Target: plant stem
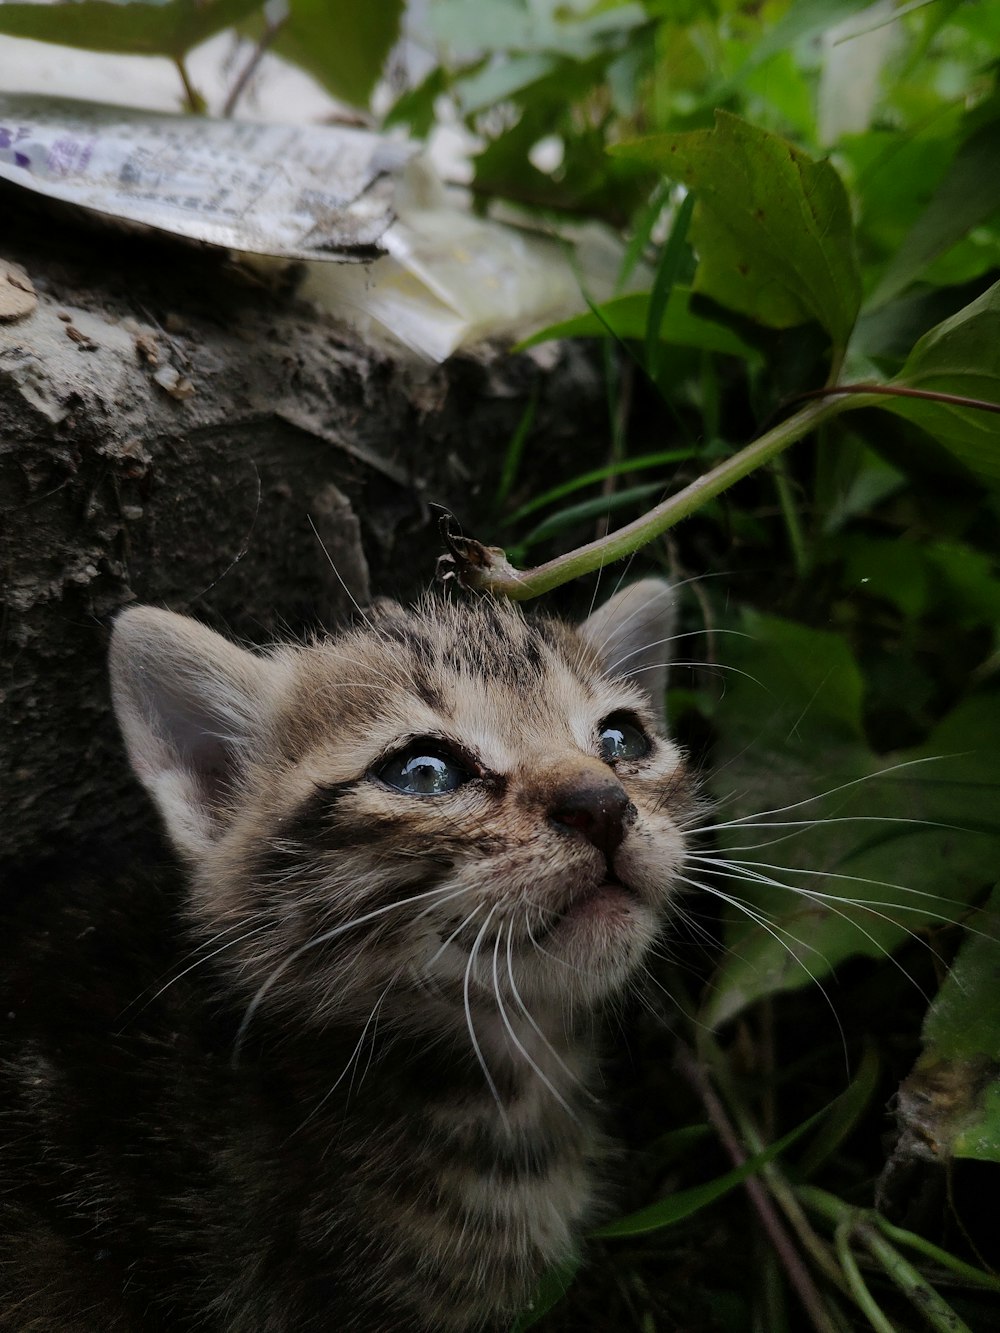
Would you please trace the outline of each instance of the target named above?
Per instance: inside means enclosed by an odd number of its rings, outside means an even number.
[[[798,510],[792,492],[785,459],[779,456],[772,465],[781,509],[797,575],[802,578],[808,568],[808,556],[803,528]]]
[[[828,1280],[846,1292],[846,1286],[842,1275],[826,1244],[811,1226],[790,1184],[776,1163],[769,1163],[760,1171],[772,1196],[797,1235],[801,1244]],[[714,1067],[740,1131],[753,1153],[763,1150],[765,1144],[751,1117],[725,1078],[721,1051]]]
[[[871,1218],[872,1222],[890,1239],[922,1254],[968,1283],[1000,1293],[1000,1279],[958,1258],[918,1234],[895,1226],[879,1213],[874,1213]]]
[[[856,1226],[855,1233],[879,1262],[890,1277],[938,1333],[973,1333],[952,1308],[922,1276],[868,1220]]]
[[[891,1230],[902,1242],[910,1244],[921,1239],[892,1226],[872,1210],[858,1209],[814,1186],[799,1186],[796,1191],[798,1199],[839,1227],[850,1228],[854,1236],[862,1242],[894,1282],[939,1333],[973,1333],[952,1308],[913,1266],[899,1252],[881,1232]],[[962,1263],[927,1242],[915,1246],[948,1267]],[[969,1275],[980,1286],[984,1285],[985,1275],[972,1268]]]
[[[850,1246],[851,1222],[846,1219],[837,1226],[835,1234],[835,1242],[838,1258],[857,1305],[877,1333],[894,1333],[893,1327],[873,1297],[864,1279]]]
[[[758,1179],[752,1177],[743,1182],[747,1194],[793,1287],[798,1295],[817,1333],[838,1333],[837,1326],[829,1314],[822,1296],[784,1227],[764,1187]],[[681,1043],[679,1047],[678,1061],[681,1071],[699,1094],[708,1116],[735,1165],[742,1165],[747,1155],[739,1141],[723,1105],[698,1062],[690,1050]]]
[[[199,114],[205,110],[205,100],[192,83],[183,56],[177,56],[174,62],[183,84],[185,95],[186,109],[193,114]]]
[[[224,118],[231,118],[239,100],[256,71],[263,57],[288,21],[287,13],[274,22],[270,22],[265,29],[250,58],[236,79],[226,99],[221,113]]]
[[[517,601],[530,599],[630,554],[700,508],[709,500],[773,458],[827,420],[841,413],[848,405],[846,401],[834,399],[803,408],[633,522],[608,535],[529,570],[516,570],[499,548],[486,548],[477,542],[469,560],[469,540],[451,544],[460,582],[466,587],[508,597]]]
[[[915,398],[995,413],[1000,413],[1000,402],[993,401],[929,390],[922,390],[900,385],[869,383],[831,385],[799,393],[786,402],[794,403],[805,400],[829,398],[838,396],[867,395]]]

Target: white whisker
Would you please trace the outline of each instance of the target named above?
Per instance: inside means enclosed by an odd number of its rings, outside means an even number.
[[[234,1044],[233,1062],[237,1064],[241,1047],[253,1018],[265,996],[285,972],[304,954],[357,927],[397,909],[445,892],[444,888],[435,888],[400,900],[369,912],[308,941],[299,947],[271,972],[266,980],[258,989],[246,1010],[238,1030]],[[458,896],[465,889],[460,889],[440,898],[442,902]]]
[[[461,921],[459,925],[440,946],[433,956],[424,966],[424,971],[427,972],[455,939],[463,931],[470,925],[473,919],[486,904],[481,902]]]
[[[496,1103],[505,1128],[510,1129],[506,1111],[484,1057],[475,1030],[470,999],[470,980],[477,952],[488,928],[490,921],[498,906],[496,903],[490,910],[471,948],[464,976],[463,989],[463,996],[466,1021],[473,1049],[484,1074],[488,1086]]]
[[[884,780],[892,774],[903,770],[962,756],[956,755],[939,755],[901,761],[886,768],[845,782],[824,791],[785,805],[738,817],[726,822],[691,830],[695,834],[748,825],[761,826],[759,821],[797,809],[874,780]],[[952,828],[964,832],[959,826],[903,817],[857,816],[823,818],[823,823],[838,822],[845,820],[903,823],[922,823],[932,827]],[[765,827],[787,827],[791,825],[769,822]]]
[[[545,1087],[574,1120],[578,1119],[574,1110],[558,1091],[527,1050],[517,1035],[504,1007],[499,985],[498,968],[498,955],[502,931],[498,929],[493,952],[493,976],[494,990],[501,1019],[512,1042]],[[512,926],[508,923],[508,941]],[[508,950],[508,965],[511,959]],[[549,1042],[545,1041],[550,1050]]]
[[[679,879],[686,883],[726,902],[747,916],[766,931],[804,971],[823,996],[834,1017],[846,1053],[846,1037],[835,1008],[826,990],[817,977],[804,961],[780,936],[785,935],[803,949],[816,955],[832,970],[830,962],[821,952],[786,929],[768,921],[764,914],[756,911],[737,898],[712,885],[680,874]]]
[[[297,1128],[289,1136],[289,1140],[305,1128],[334,1093],[349,1071],[355,1064],[362,1049],[369,1029],[376,1017],[389,991],[399,976],[398,970],[392,977],[376,1001],[362,1029],[360,1036],[343,1069],[336,1079]]]

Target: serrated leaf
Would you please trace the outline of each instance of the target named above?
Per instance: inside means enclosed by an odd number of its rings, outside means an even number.
[[[916,931],[960,918],[1000,858],[996,754],[1000,744],[1000,699],[985,694],[964,701],[936,727],[922,746],[886,757],[871,752],[863,728],[864,684],[857,666],[840,636],[752,614],[744,622],[749,639],[731,639],[730,662],[736,668],[715,713],[720,736],[714,784],[720,808],[707,823],[717,825],[719,879],[696,873],[691,877],[724,896],[729,947],[702,1018],[713,1026],[725,1022],[759,998],[822,981],[842,961],[853,956],[885,957]]]
[[[649,323],[650,292],[629,294],[611,299],[598,307],[600,315],[590,312],[545,327],[520,342],[514,350],[522,350],[537,344],[559,338],[608,336],[609,329],[620,339],[645,340]],[[726,327],[693,314],[690,309],[691,290],[678,284],[671,291],[666,310],[659,326],[659,339],[664,342],[734,355],[750,360],[757,360],[759,355]]]
[[[700,260],[693,289],[770,327],[789,328],[815,319],[830,333],[837,357],[845,348],[859,309],[861,290],[848,197],[831,163],[812,159],[786,141],[723,111],[717,111],[714,129],[659,135],[616,146],[614,154],[652,165],[696,192],[698,200],[691,236]]]
[[[169,0],[165,3],[152,3],[135,0],[131,3],[114,3],[110,0],[75,0],[69,3],[44,4],[32,3],[0,3],[0,33],[76,47],[81,49],[145,55],[161,55],[176,59],[215,33],[240,21],[262,6],[264,0]]]
[[[289,18],[273,45],[276,51],[310,73],[334,96],[355,106],[366,107],[389,53],[399,36],[404,0],[334,0],[289,0]]]
[[[1000,889],[995,890],[988,911],[976,919],[978,934],[967,939],[926,1016],[923,1032],[924,1050],[915,1068],[900,1088],[897,1113],[903,1130],[938,1158],[960,1157],[1000,1163],[1000,915]]]
[[[1000,283],[996,283],[987,292],[920,338],[891,385],[982,400],[1000,409]],[[936,438],[972,472],[992,485],[1000,484],[1000,412],[912,397],[880,397],[877,405],[911,421]]]

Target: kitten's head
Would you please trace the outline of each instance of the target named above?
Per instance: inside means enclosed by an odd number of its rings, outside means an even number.
[[[334,638],[259,654],[240,649],[192,620],[150,608],[129,609],[115,623],[111,661],[114,701],[134,769],[154,797],[174,843],[192,868],[192,913],[242,993],[310,1022],[370,1013],[380,995],[397,1021],[440,1022],[498,991],[507,1008],[539,1010],[591,1004],[620,989],[652,944],[673,895],[691,797],[680,754],[664,733],[663,697],[674,600],[667,584],[649,579],[624,589],[577,628],[524,614],[488,597],[465,605],[429,598],[413,611],[379,603],[363,624]]]

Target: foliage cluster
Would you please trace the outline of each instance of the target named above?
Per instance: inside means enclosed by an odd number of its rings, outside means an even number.
[[[791,1169],[766,1165],[756,1207],[772,1248],[740,1295],[716,1293],[715,1314],[725,1327],[794,1327],[797,1307],[814,1328],[990,1327],[997,1304],[931,1293],[901,1252],[928,1243],[855,1206],[872,1202],[876,1178],[882,1206],[990,1268],[1000,1256],[981,1240],[960,1162],[976,1160],[980,1189],[1000,1158],[995,916],[975,913],[996,876],[999,592],[995,572],[1000,460],[1000,101],[996,88],[997,18],[984,7],[944,4],[871,7],[854,3],[520,6],[538,22],[526,32],[497,22],[504,39],[477,66],[462,65],[461,5],[442,3],[457,55],[426,82],[448,92],[485,145],[475,160],[475,189],[556,215],[603,216],[632,237],[625,268],[641,253],[656,256],[650,291],[621,296],[552,334],[603,337],[611,385],[609,466],[524,500],[511,525],[525,551],[574,545],[597,516],[629,517],[665,488],[670,498],[614,535],[489,584],[523,597],[595,568],[663,532],[662,559],[683,577],[725,572],[725,593],[713,578],[698,582],[691,626],[711,625],[708,656],[722,660],[725,686],[713,691],[696,668],[673,699],[682,730],[711,741],[715,847],[693,857],[688,884],[718,901],[726,950],[692,1008],[689,1039],[723,1096],[701,1090],[716,1130],[736,1126],[749,1148],[763,1148],[759,1125],[804,1113],[803,1080],[835,1090],[819,1071],[840,1065],[836,1016],[822,1013],[815,992],[839,966],[853,993],[829,1006],[845,1017],[862,994],[866,1011],[845,1039],[860,1072],[822,1131],[836,1148],[803,1154]],[[617,1275],[623,1319],[640,1328],[678,1315],[661,1303],[641,1248]],[[624,1240],[676,1222],[721,1187],[719,1181],[665,1197],[600,1234]],[[921,1212],[911,1197],[925,1145],[942,1160],[947,1200]],[[902,1139],[887,1163],[880,1150],[877,1098],[892,1093],[915,1055],[917,1064],[897,1092]],[[957,920],[973,932],[917,1035],[922,1015],[955,949]],[[962,1281],[952,1258],[922,1250],[943,1275]],[[804,1183],[820,1170],[834,1193]],[[730,498],[727,487],[769,463]],[[417,93],[395,113],[419,114]],[[771,1230],[768,1193],[784,1223]],[[692,908],[692,944],[704,925]]]
[[[507,457],[494,532],[513,560],[549,555],[530,594],[644,547],[691,589],[672,704],[677,726],[695,754],[710,754],[715,812],[689,871],[688,940],[659,978],[685,1013],[680,1078],[664,1065],[667,1043],[632,1021],[639,1070],[622,1069],[623,1097],[644,1155],[633,1215],[601,1229],[594,1262],[546,1319],[547,1328],[980,1329],[997,1326],[1000,1250],[982,1208],[1000,1162],[1000,1022],[996,986],[1000,915],[987,901],[1000,848],[996,756],[1000,748],[1000,588],[995,577],[1000,475],[1000,7],[956,0],[488,0],[430,0],[434,63],[420,83],[401,91],[385,120],[421,136],[456,118],[477,138],[471,190],[480,207],[502,199],[551,229],[598,218],[627,237],[620,288],[647,262],[653,281],[539,335],[598,338],[608,378],[608,462],[539,494],[525,494],[518,467],[533,428],[530,406]],[[366,104],[398,32],[402,4],[289,0],[265,12],[256,0],[168,0],[162,3],[3,4],[0,31],[182,58],[208,34],[237,21],[359,106]],[[882,1106],[895,1094],[902,1137],[886,1161]],[[754,1171],[754,1243],[734,1192]],[[534,1324],[570,1283],[562,1273],[521,1326]],[[705,1185],[715,1151],[712,1124],[734,1168]],[[598,541],[619,520],[632,520],[617,547]],[[699,964],[703,937],[725,943]],[[663,1133],[697,1106],[698,1123]],[[640,511],[668,491],[650,519]]]

